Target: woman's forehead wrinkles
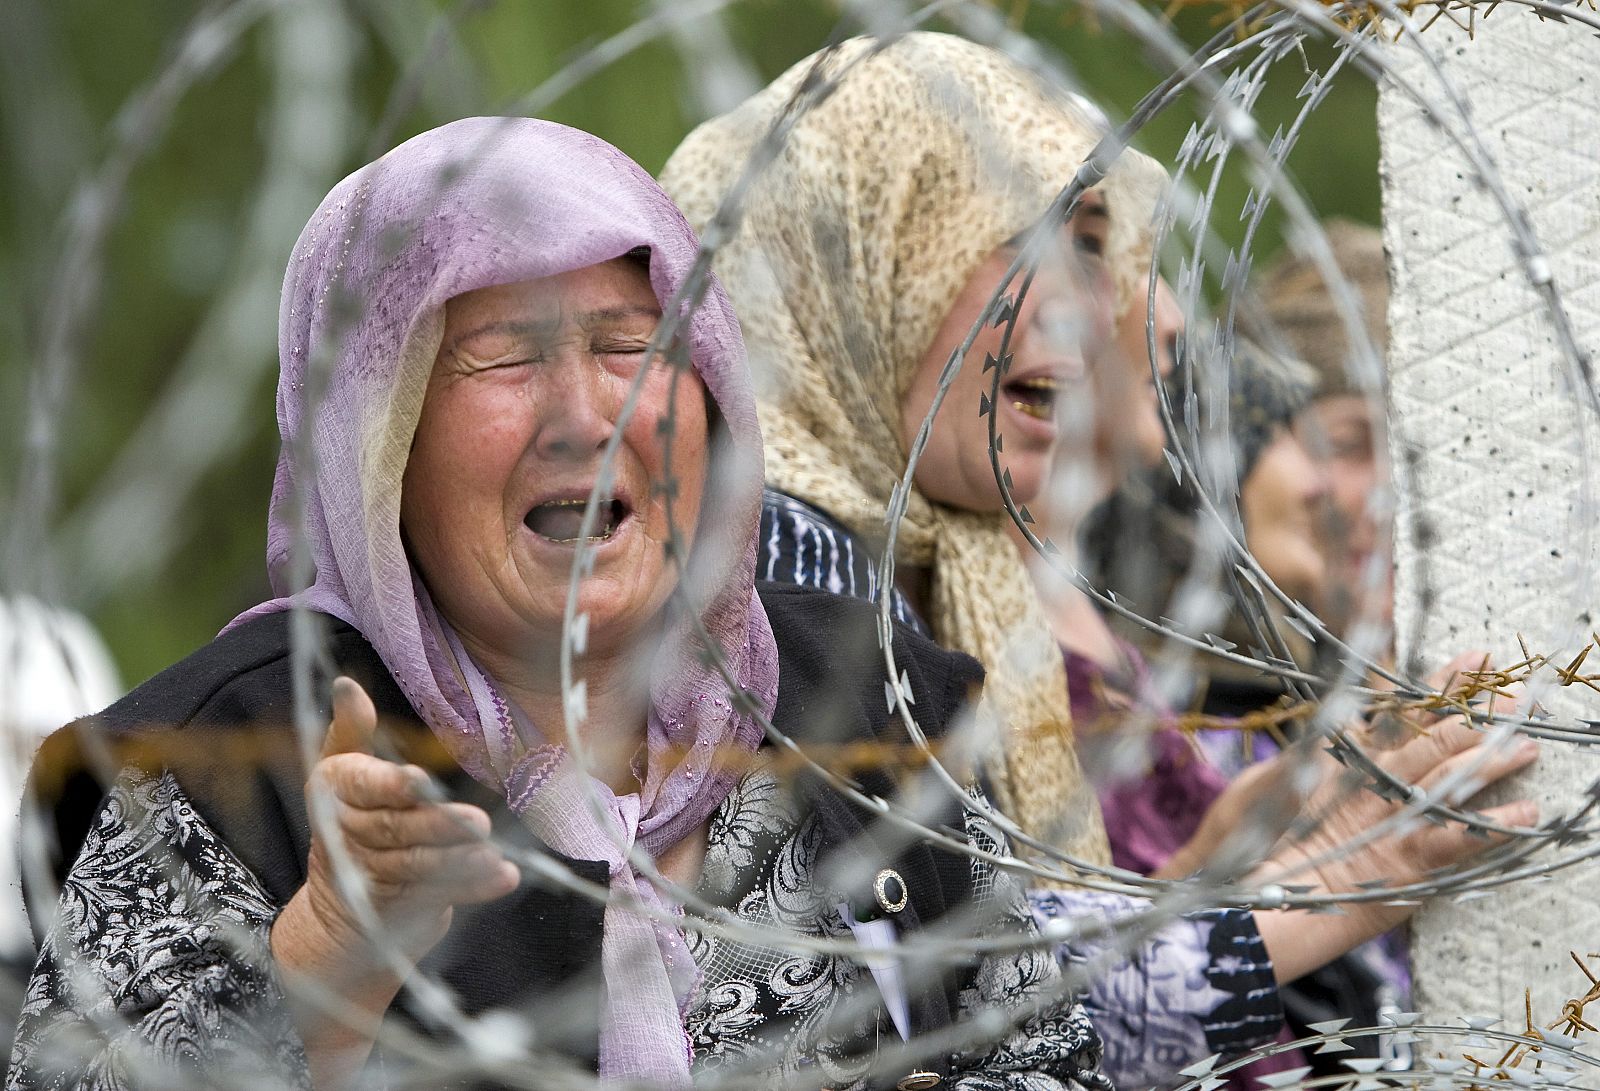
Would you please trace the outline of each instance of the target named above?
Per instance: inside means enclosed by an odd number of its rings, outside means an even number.
[[[569,313],[559,300],[550,301],[551,312],[542,316],[492,320],[478,325],[452,339],[451,349],[462,347],[485,336],[536,342],[548,340],[557,334],[569,321],[586,331],[632,318],[644,318],[656,323],[661,317],[660,308],[654,304],[622,304],[583,309]]]
[[[558,307],[553,315],[543,318],[500,319],[483,323],[453,338],[451,348],[459,348],[477,339],[494,336],[522,341],[537,341],[547,339],[561,328],[562,318]]]
[[[581,328],[588,330],[607,323],[619,322],[628,318],[641,317],[658,322],[663,315],[658,305],[652,304],[628,304],[622,305],[601,307],[578,312],[574,319]]]

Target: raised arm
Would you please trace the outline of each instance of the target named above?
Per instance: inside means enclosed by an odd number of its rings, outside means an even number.
[[[490,816],[473,805],[429,800],[427,773],[417,767],[394,764],[371,754],[377,716],[369,696],[348,677],[334,683],[334,713],[321,758],[313,768],[306,790],[313,830],[306,882],[285,906],[271,930],[271,951],[280,973],[298,998],[293,1008],[317,1091],[337,1091],[352,1084],[371,1050],[381,1019],[403,984],[403,974],[445,935],[455,906],[495,900],[517,888],[519,872],[488,840]]]

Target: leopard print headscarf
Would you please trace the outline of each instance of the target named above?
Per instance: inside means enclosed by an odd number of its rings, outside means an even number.
[[[885,510],[908,457],[900,433],[902,404],[918,364],[963,285],[989,254],[1036,223],[1101,135],[1093,110],[1058,93],[1005,55],[957,37],[913,32],[891,42],[858,38],[802,61],[740,107],[693,130],[665,166],[660,181],[702,232],[764,138],[810,80],[838,81],[831,93],[799,116],[777,155],[745,195],[741,223],[717,252],[716,268],[733,299],[756,375],[769,484],[813,504],[870,541],[882,541]],[[1001,753],[988,769],[999,803],[1025,831],[1081,859],[1103,863],[1108,857],[1103,826],[1074,751],[1064,669],[1028,573],[1006,536],[1003,515],[940,506],[913,490],[898,538],[898,559],[932,571],[930,621],[936,640],[977,657],[988,669],[987,698],[1000,726]],[[1101,187],[1112,216],[1107,258],[1122,302],[1149,268],[1150,214],[1166,176],[1151,160],[1130,151]]]

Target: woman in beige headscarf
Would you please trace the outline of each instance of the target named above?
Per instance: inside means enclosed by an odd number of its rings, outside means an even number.
[[[756,376],[766,449],[768,490],[756,575],[864,597],[875,596],[887,511],[947,361],[973,328],[1025,235],[1079,168],[1101,129],[1088,108],[1054,93],[1006,57],[961,39],[919,32],[885,43],[858,39],[802,62],[736,110],[693,131],[667,164],[661,180],[708,242],[721,241],[715,264],[734,301]],[[1107,859],[1104,829],[1075,757],[1063,664],[1027,574],[1005,534],[1007,519],[988,459],[988,419],[977,412],[994,379],[978,361],[1001,352],[1002,330],[989,324],[978,334],[937,416],[913,480],[896,544],[896,576],[886,591],[895,617],[981,659],[1005,736],[985,772],[1003,810],[1030,835],[1087,862]],[[1133,958],[1107,965],[1090,944],[1072,952],[1101,965],[1082,1001],[1105,1042],[1105,1071],[1119,1087],[1164,1084],[1184,1064],[1214,1052],[1239,1052],[1271,1038],[1281,1024],[1271,968],[1250,913],[1228,911],[1175,922]],[[1023,503],[1039,490],[1057,438],[1054,393],[1085,372],[1086,359],[1062,345],[1103,331],[1116,290],[1127,292],[1148,260],[1143,229],[1164,175],[1151,161],[1131,153],[1112,178],[1087,195],[1064,233],[1075,253],[1046,255],[1019,311],[996,422],[1014,496]],[[1130,913],[1128,900],[1077,889],[1035,899],[1035,915],[1111,918]],[[741,197],[741,219],[727,231],[712,220],[775,124],[781,126],[781,148]],[[827,96],[803,92],[838,80]]]
[[[985,769],[1003,810],[1031,837],[1088,863],[1106,859],[1104,830],[1075,756],[1063,663],[1026,571],[1006,535],[1007,520],[988,454],[990,417],[1002,442],[999,462],[1018,504],[1039,493],[1059,441],[1080,431],[1072,421],[1060,436],[1056,393],[1092,372],[1113,313],[1125,310],[1149,271],[1149,223],[1165,174],[1146,157],[1127,151],[1058,232],[1017,312],[997,399],[984,356],[1002,356],[1002,329],[985,322],[968,349],[930,430],[920,435],[941,380],[1028,236],[1104,131],[1090,107],[1057,93],[1007,57],[956,37],[916,32],[890,41],[859,39],[806,59],[738,108],[690,133],[660,178],[707,242],[740,318],[759,388],[769,484],[757,576],[874,598],[887,512],[904,499],[889,606],[895,616],[980,659],[988,670],[987,695],[1001,722],[1000,754]],[[1119,1085],[1160,1083],[1174,1074],[1162,1061],[1246,1049],[1274,1036],[1282,1018],[1272,981],[1294,977],[1387,925],[1369,913],[1307,919],[1303,911],[1269,913],[1277,937],[1270,960],[1252,914],[1223,911],[1181,919],[1127,962],[1106,965],[1083,1000],[1106,1042],[1106,1070]],[[1332,890],[1354,889],[1354,880],[1448,862],[1464,854],[1465,833],[1439,830],[1439,842],[1402,860],[1370,850],[1339,874],[1320,875]],[[1080,890],[1038,894],[1035,916],[1117,916],[1128,902]],[[1474,734],[1459,725],[1434,731],[1428,754],[1409,753],[1406,775],[1427,782]],[[910,453],[926,440],[907,497],[896,492]],[[1230,829],[1242,803],[1207,817]],[[718,214],[730,192],[737,215]]]
[[[854,582],[862,594],[872,581],[868,558],[883,548],[884,516],[947,359],[968,333],[1015,253],[1006,246],[1034,227],[1101,135],[1092,110],[1055,92],[1003,55],[952,36],[916,32],[892,43],[860,38],[802,62],[734,111],[694,130],[667,164],[660,179],[695,225],[705,227],[757,148],[809,80],[828,81],[832,89],[803,104],[778,153],[744,196],[741,222],[717,253],[717,268],[735,299],[758,380],[769,486],[785,496],[772,498],[767,576],[795,579],[788,552],[804,544],[811,523],[819,553],[802,567]],[[989,669],[987,692],[1001,725],[1003,757],[987,770],[1000,806],[1024,831],[1086,862],[1106,861],[1105,834],[1075,758],[1063,668],[1026,572],[1005,538],[1006,515],[989,461],[987,427],[977,409],[993,378],[975,366],[962,368],[942,407],[916,472],[897,539],[897,616],[925,618],[935,640],[973,655]],[[1090,268],[1059,254],[1040,277],[1082,281],[1107,277],[1125,297],[1148,261],[1148,223],[1165,173],[1148,158],[1128,151],[1066,228]],[[1084,359],[1012,345],[1016,357],[995,410],[1014,497],[1024,503],[1039,486],[1055,440],[1054,391]],[[1056,298],[1092,301],[1064,316],[1083,330],[1105,321],[1105,293],[1066,291]],[[1046,319],[1040,280],[1024,302],[1018,329]],[[966,358],[998,352],[1002,330],[989,326]],[[823,557],[838,544],[838,528],[856,537],[846,556]]]

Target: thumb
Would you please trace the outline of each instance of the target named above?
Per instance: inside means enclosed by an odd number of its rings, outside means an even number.
[[[372,753],[376,726],[376,710],[370,697],[358,683],[345,675],[334,679],[332,690],[333,717],[322,748],[323,757],[344,753]]]

